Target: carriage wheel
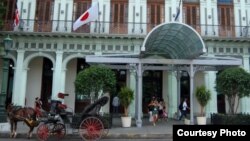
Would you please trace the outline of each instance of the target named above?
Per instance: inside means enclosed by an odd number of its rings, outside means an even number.
[[[46,124],[41,124],[37,129],[37,138],[42,141],[46,141],[48,139],[50,130],[49,129],[48,125]]]
[[[84,119],[81,123],[79,129],[79,133],[83,140],[92,141],[96,141],[100,139],[103,135],[104,128],[103,124],[101,120],[95,117],[88,117]]]
[[[60,139],[64,137],[66,133],[66,129],[64,124],[60,123],[59,123],[55,124],[55,125],[53,129],[53,133],[54,132],[58,139]]]

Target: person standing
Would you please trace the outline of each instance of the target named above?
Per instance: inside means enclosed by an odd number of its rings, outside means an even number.
[[[153,123],[154,127],[155,126],[158,119],[159,104],[156,98],[153,97],[149,104],[148,105],[150,117],[150,120],[149,121]]]
[[[180,109],[181,111],[181,117],[180,115],[179,120],[181,120],[184,115],[185,119],[187,116],[187,111],[189,108],[187,104],[187,99],[186,97],[182,103],[182,108]]]
[[[120,99],[119,99],[117,95],[113,98],[112,104],[113,108],[113,112],[114,114],[118,114],[119,112]]]
[[[36,116],[37,118],[42,116],[42,111],[41,113],[42,107],[42,102],[40,98],[38,97],[36,97],[35,100],[35,106]]]

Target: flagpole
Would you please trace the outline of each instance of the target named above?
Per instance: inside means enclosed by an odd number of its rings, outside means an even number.
[[[98,28],[98,33],[100,33],[100,24],[101,26],[100,21],[100,15],[99,10],[100,6],[99,8],[99,2],[97,0],[98,13],[98,22],[96,23],[99,23]]]
[[[178,18],[180,14],[180,11],[182,0],[180,0],[179,3],[179,5],[177,13],[174,21],[176,21]]]

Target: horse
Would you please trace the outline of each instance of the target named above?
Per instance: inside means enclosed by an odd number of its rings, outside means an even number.
[[[14,106],[13,104],[9,104],[6,109],[8,117],[10,123],[11,129],[10,137],[12,138],[16,138],[17,132],[17,123],[21,121],[25,122],[28,127],[29,127],[29,131],[27,135],[27,138],[31,138],[34,127],[38,126],[39,123],[36,118],[36,113],[35,109],[31,108],[32,107],[28,107]]]

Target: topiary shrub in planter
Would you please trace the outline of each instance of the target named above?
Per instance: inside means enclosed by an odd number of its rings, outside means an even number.
[[[101,65],[94,65],[87,68],[80,72],[78,74],[75,81],[75,90],[77,95],[86,95],[93,98],[95,101],[98,97],[99,92],[104,91],[102,92],[107,92],[111,93],[115,91],[116,79],[115,72],[113,71],[109,68],[105,66]]]
[[[211,92],[207,89],[206,88],[203,84],[202,86],[197,87],[195,93],[196,98],[201,108],[200,114],[201,115],[197,116],[197,122],[199,125],[203,125],[206,124],[206,118],[205,111],[205,107],[211,98]]]
[[[226,95],[225,96],[226,100],[228,104],[228,109],[227,114],[212,114],[211,117],[211,123],[214,124],[231,124],[235,125],[238,124],[242,125],[246,124],[250,125],[249,115],[243,114],[241,113],[237,114],[237,110],[239,106],[240,100],[241,98],[250,96],[250,73],[246,72],[243,68],[237,67],[231,67],[233,68],[228,68],[220,72],[219,73],[216,79],[216,87],[215,87],[218,94]]]
[[[239,102],[241,98],[250,96],[250,73],[246,72],[243,68],[235,67],[231,68],[228,68],[219,73],[216,79],[216,87],[215,87],[218,94],[226,95],[225,96],[229,106],[228,109],[229,111],[226,113],[231,114],[236,114],[239,106]]]

